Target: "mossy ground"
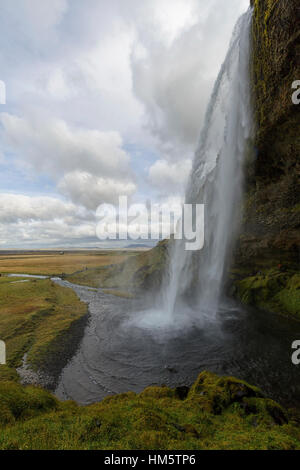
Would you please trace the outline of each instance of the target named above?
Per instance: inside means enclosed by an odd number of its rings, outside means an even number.
[[[44,363],[49,361],[49,357],[59,352],[72,325],[81,320],[87,313],[87,305],[82,303],[71,289],[60,287],[48,279],[42,280],[31,280],[24,282],[19,282],[21,278],[0,277],[0,338],[6,342],[7,356],[7,364],[12,367],[17,367],[21,365],[23,355],[27,353],[27,360],[34,369],[44,368]]]
[[[0,449],[172,449],[300,449],[300,430],[292,420],[288,421],[287,414],[281,407],[271,400],[264,398],[258,389],[234,378],[217,376],[207,372],[203,372],[183,400],[178,389],[172,390],[166,387],[148,387],[140,395],[131,392],[106,398],[100,403],[80,408],[73,402],[59,402],[49,392],[33,387],[23,387],[13,382],[0,382]]]
[[[292,316],[300,320],[300,274],[292,271],[281,272],[279,268],[274,268],[263,271],[259,271],[255,276],[244,277],[241,281],[236,281],[237,292],[237,296],[243,303],[254,306],[272,312],[276,312],[288,316]]]

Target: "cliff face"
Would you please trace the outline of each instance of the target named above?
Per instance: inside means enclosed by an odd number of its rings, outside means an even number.
[[[247,181],[248,189],[245,205],[241,260],[249,264],[250,258],[254,256],[257,263],[260,259],[295,264],[299,262],[299,231],[300,221],[299,180],[300,164],[299,157],[300,149],[299,118],[300,106],[292,104],[292,83],[300,77],[300,40],[299,17],[300,12],[298,0],[254,0],[252,86],[256,126],[255,149],[255,161],[247,168]]]
[[[252,65],[252,87],[254,114],[256,126],[254,148],[254,158],[247,163],[246,174],[247,191],[244,204],[244,213],[242,234],[238,244],[235,256],[236,267],[249,275],[261,270],[272,269],[277,276],[276,269],[294,276],[299,269],[300,236],[299,232],[300,222],[299,181],[300,166],[299,157],[300,149],[299,118],[300,106],[292,103],[292,83],[300,77],[300,30],[299,25],[300,9],[298,0],[251,0],[254,10],[252,33],[253,48]],[[247,297],[249,303],[255,303],[252,295],[244,295],[239,290],[239,296],[245,301]],[[285,313],[285,309],[280,308],[276,309]]]

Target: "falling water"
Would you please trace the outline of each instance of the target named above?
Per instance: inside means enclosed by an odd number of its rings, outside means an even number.
[[[205,204],[205,246],[200,252],[185,251],[185,241],[176,241],[171,248],[170,265],[163,296],[165,315],[171,319],[174,314],[175,308],[185,295],[196,291],[198,310],[211,317],[217,310],[224,280],[224,274],[229,258],[239,219],[243,178],[243,164],[251,136],[250,75],[249,69],[250,57],[250,29],[253,9],[249,9],[237,22],[227,55],[215,84],[206,115],[204,127],[202,131],[198,148],[195,154],[192,170],[186,193],[186,203]]]

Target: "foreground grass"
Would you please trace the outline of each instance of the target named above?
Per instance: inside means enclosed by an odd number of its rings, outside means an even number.
[[[9,255],[0,255],[0,272],[5,273],[14,273],[59,276],[63,273],[68,274],[94,267],[105,266],[112,264],[123,262],[133,252],[117,251],[91,251],[89,252],[66,252],[62,255],[50,252],[46,254],[30,253],[24,253]]]
[[[24,282],[19,282],[21,278],[0,277],[0,338],[6,342],[7,352],[7,364],[13,367],[21,366],[23,354],[28,353],[27,360],[34,369],[42,368],[51,356],[61,352],[70,328],[83,318],[87,312],[87,306],[81,302],[72,290],[58,286],[50,280],[32,280]]]
[[[202,373],[191,389],[183,388],[172,390],[166,387],[149,387],[140,394],[128,393],[106,398],[100,403],[80,408],[73,402],[60,402],[48,392],[34,387],[23,387],[16,383],[7,380],[7,372],[0,372],[0,449],[172,449],[300,449],[300,431],[293,419],[289,422],[285,411],[272,400],[264,398],[259,390],[233,378],[220,378],[213,374],[206,372]]]

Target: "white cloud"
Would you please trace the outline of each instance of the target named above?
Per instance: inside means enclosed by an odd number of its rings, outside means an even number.
[[[62,172],[71,171],[75,168],[81,170],[89,170],[94,173],[107,176],[120,175],[130,171],[129,163],[130,157],[122,148],[122,139],[118,132],[108,132],[79,128],[71,128],[65,121],[57,119],[43,119],[43,116],[37,115],[26,119],[5,113],[1,113],[0,120],[5,132],[4,136],[9,146],[29,164],[40,171],[48,172],[49,174],[59,176]]]
[[[185,160],[177,162],[169,162],[165,160],[157,160],[149,170],[149,179],[152,184],[159,189],[162,193],[166,194],[175,193],[180,194],[186,186],[191,169],[192,165],[191,160]]]
[[[54,42],[58,41],[57,28],[68,8],[68,0],[18,0],[17,4],[8,0],[1,0],[0,11],[0,16],[3,22],[3,28],[1,28],[8,40],[11,35],[14,35],[15,42],[14,46],[22,49],[26,49],[26,43],[36,47],[42,49],[45,43]]]
[[[68,0],[43,0],[43,3],[39,0],[18,0],[18,8],[14,7],[15,13],[17,18],[22,20],[22,25],[28,26],[29,34],[35,32],[39,37],[44,35],[45,33],[54,28],[60,23],[67,10],[68,4]],[[4,0],[4,3],[12,3]],[[19,12],[15,11],[19,9]]]
[[[82,217],[87,217],[88,212],[85,212],[78,208],[73,204],[58,199],[54,197],[38,196],[33,197],[20,194],[1,193],[0,196],[0,223],[13,223],[23,221],[34,221],[38,220],[49,221],[53,220],[57,218],[75,217],[76,215]]]
[[[49,97],[53,98],[53,100],[65,101],[75,95],[76,92],[65,75],[63,70],[58,67],[50,70],[49,76],[47,76],[46,81],[45,87],[44,89]]]
[[[69,126],[63,120],[49,120],[45,122],[37,116],[28,119],[20,118],[9,114],[1,113],[0,120],[4,129],[4,137],[8,146],[18,157],[21,164],[31,170],[50,175],[57,183],[59,189],[69,196],[77,203],[83,204],[90,208],[96,208],[100,203],[114,201],[121,194],[132,195],[136,190],[130,166],[130,157],[122,148],[123,143],[120,135],[116,132],[103,132],[96,130],[76,129]]]
[[[196,20],[195,21],[195,16],[198,0],[168,0],[160,1],[155,0],[152,2],[153,14],[153,22],[166,44],[171,44],[174,39],[185,29],[192,26]]]
[[[21,244],[49,243],[50,244],[57,243],[61,240],[82,240],[95,239],[95,219],[93,213],[70,203],[58,199],[54,197],[25,196],[21,194],[0,194],[0,244],[4,246],[17,246]]]
[[[103,202],[110,203],[117,203],[119,196],[130,196],[134,194],[137,188],[133,182],[129,181],[125,181],[107,178],[98,177],[87,172],[74,171],[74,172],[67,173],[59,183],[58,187],[60,191],[71,198],[76,203],[81,204],[90,209],[94,209]]]
[[[77,237],[91,232],[90,222],[73,223],[84,205],[88,212],[102,202],[113,202],[119,194],[134,195],[137,188],[138,198],[148,198],[148,192],[160,196],[182,192],[190,170],[192,157],[201,128],[212,85],[224,58],[234,24],[237,18],[248,6],[249,0],[133,0],[127,3],[122,0],[90,0],[85,2],[78,0],[18,0],[18,7],[10,0],[0,0],[0,36],[2,47],[0,57],[1,79],[7,84],[7,112],[0,116],[0,154],[6,158],[5,165],[11,161],[10,171],[14,171],[15,165],[30,177],[38,179],[40,174],[55,184],[58,192],[57,201],[52,203],[40,199],[24,200],[18,209],[13,199],[9,202],[19,216],[13,231],[11,222],[8,236],[21,240],[32,237],[55,240]],[[53,225],[44,212],[44,207],[51,213],[60,215]],[[59,192],[71,200],[69,210],[60,199]],[[134,148],[134,168],[129,153],[128,148]],[[28,178],[28,193],[32,189]]]
[[[138,97],[144,105],[148,120],[148,126],[152,133],[158,137],[162,146],[172,146],[168,155],[178,159],[184,148],[186,153],[195,149],[213,84],[227,50],[234,24],[239,16],[248,7],[248,0],[233,0],[227,1],[213,0],[209,2],[203,0],[197,2],[197,9],[194,4],[189,5],[193,12],[193,24],[186,28],[179,32],[170,44],[165,45],[160,42],[150,41],[141,31],[139,38],[145,49],[143,58],[133,56],[132,62],[134,89]]]

